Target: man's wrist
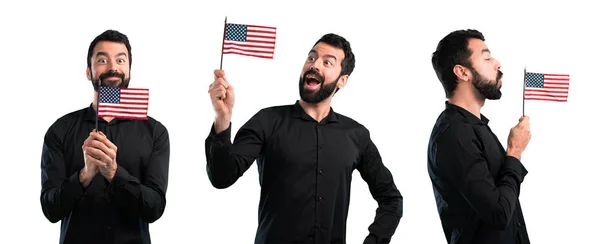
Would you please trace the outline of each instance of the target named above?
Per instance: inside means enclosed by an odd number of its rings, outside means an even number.
[[[80,170],[79,177],[79,181],[83,188],[87,188],[91,182],[92,178],[93,180],[93,176],[92,172],[89,171],[87,167],[84,167],[84,168]]]
[[[217,116],[215,119],[215,125],[214,123],[215,128],[214,128],[216,133],[218,134],[219,133],[226,130],[229,126],[230,122],[230,116]]]
[[[522,152],[523,151],[509,148],[507,151],[506,155],[509,156],[511,156],[517,158],[519,160],[521,160],[521,156]]]

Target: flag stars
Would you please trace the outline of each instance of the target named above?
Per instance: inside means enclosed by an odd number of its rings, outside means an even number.
[[[226,29],[226,40],[231,41],[235,41],[244,42],[246,41],[247,25],[237,24],[227,24]]]
[[[119,103],[120,99],[120,92],[119,88],[115,87],[101,87],[100,90],[100,103]]]
[[[526,76],[526,87],[536,87],[543,88],[544,86],[544,75],[540,73],[527,73]]]

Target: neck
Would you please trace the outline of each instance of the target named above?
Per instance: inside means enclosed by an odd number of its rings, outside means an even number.
[[[315,120],[319,122],[323,119],[328,115],[330,111],[331,97],[329,97],[324,100],[318,103],[308,103],[302,100],[299,101],[300,106],[302,107],[305,112]]]
[[[459,83],[454,93],[448,100],[449,103],[460,107],[468,111],[480,119],[481,119],[480,111],[483,106],[485,102],[485,98],[480,95],[478,91],[468,83],[463,82],[464,86]],[[466,87],[465,85],[470,85]]]
[[[98,92],[94,91],[94,97],[92,105],[93,108],[96,113],[99,111],[97,111],[98,101]],[[101,118],[108,122],[109,122],[113,119],[115,118],[113,117],[103,117]]]

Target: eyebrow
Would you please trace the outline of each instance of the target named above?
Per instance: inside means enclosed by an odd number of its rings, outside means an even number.
[[[102,55],[105,56],[110,56],[105,52],[99,52],[95,55],[98,56]],[[127,54],[123,52],[119,53],[115,56],[127,56]]]
[[[482,53],[488,52],[486,53],[491,53],[491,51],[490,50],[486,48],[487,49],[484,49],[483,48]]]
[[[337,63],[337,59],[336,56],[330,54],[326,54],[323,56],[334,59]],[[312,53],[317,54],[319,53],[315,50],[313,49],[311,50],[310,50],[309,54]]]

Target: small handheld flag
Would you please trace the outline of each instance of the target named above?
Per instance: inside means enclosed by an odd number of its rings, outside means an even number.
[[[222,68],[222,60],[223,54],[233,54],[256,57],[260,58],[273,59],[275,47],[276,33],[276,27],[228,23],[226,17],[221,56],[221,70]]]
[[[97,117],[103,117],[126,118],[138,120],[147,120],[148,105],[149,97],[149,89],[141,88],[129,88],[107,87],[100,87],[99,92],[99,99],[97,111]]]
[[[524,100],[539,100],[561,102],[566,102],[568,97],[568,91],[570,80],[570,75],[566,74],[555,74],[539,73],[525,72],[525,79]]]

